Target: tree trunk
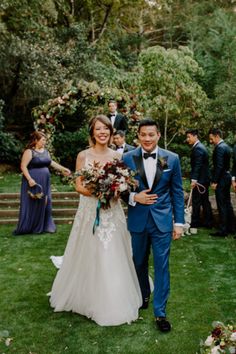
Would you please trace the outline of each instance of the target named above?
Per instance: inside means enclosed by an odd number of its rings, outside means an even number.
[[[166,150],[168,145],[167,142],[167,136],[168,120],[168,111],[165,111],[165,117],[164,132],[164,147]]]

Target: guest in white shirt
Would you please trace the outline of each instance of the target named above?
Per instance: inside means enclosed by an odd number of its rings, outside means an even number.
[[[117,102],[112,100],[111,99],[108,103],[108,107],[109,111],[108,117],[112,123],[113,131],[116,131],[121,130],[125,132],[128,130],[128,125],[126,117],[120,113],[117,112]]]

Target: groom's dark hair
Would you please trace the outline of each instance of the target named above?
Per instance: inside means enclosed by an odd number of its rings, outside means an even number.
[[[146,119],[141,120],[138,127],[138,134],[140,131],[141,127],[146,126],[156,126],[157,131],[158,131],[159,133],[160,129],[158,122],[153,120],[149,118],[144,118]]]

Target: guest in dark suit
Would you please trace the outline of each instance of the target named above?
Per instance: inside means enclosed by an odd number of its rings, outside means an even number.
[[[233,163],[231,175],[232,175],[232,186],[234,191],[236,192],[236,143],[233,148]]]
[[[108,115],[107,115],[111,122],[112,123],[113,131],[121,130],[125,132],[128,130],[128,125],[126,117],[120,113],[117,112],[117,102],[115,101],[109,101],[108,105],[109,113]]]
[[[171,239],[177,239],[181,237],[183,231],[184,217],[184,202],[181,171],[179,158],[177,154],[163,149],[157,145],[161,135],[158,123],[149,119],[140,120],[138,131],[138,137],[141,146],[123,155],[123,160],[125,164],[138,174],[134,177],[139,181],[136,192],[130,194],[128,209],[128,229],[132,235],[133,258],[141,289],[143,300],[142,308],[147,309],[150,295],[150,286],[148,276],[148,265],[151,246],[152,247],[154,262],[154,286],[153,305],[154,315],[156,319],[157,328],[163,332],[168,332],[172,328],[169,322],[166,318],[166,306],[170,290],[169,259],[171,243]]]
[[[210,172],[209,167],[208,152],[205,146],[199,141],[197,129],[190,129],[186,131],[186,140],[189,145],[192,146],[191,155],[191,173],[190,173],[192,193],[192,209],[191,228],[197,228],[203,226],[211,229],[213,222],[213,218],[211,205],[209,201]],[[203,223],[201,224],[200,220],[200,216],[201,206],[203,211]],[[205,190],[198,188],[197,183],[198,183],[204,186]]]
[[[117,130],[113,135],[113,142],[115,146],[117,151],[122,155],[127,152],[135,149],[135,147],[130,145],[126,143],[125,138],[125,132],[121,130]]]
[[[234,214],[230,196],[231,180],[230,168],[231,150],[229,146],[223,141],[222,137],[222,133],[220,129],[216,128],[212,128],[209,132],[209,142],[215,146],[213,153],[213,160],[212,181],[211,185],[215,193],[218,211],[219,213],[219,230],[214,233],[209,234],[213,236],[223,237],[228,236],[228,234],[234,232]]]

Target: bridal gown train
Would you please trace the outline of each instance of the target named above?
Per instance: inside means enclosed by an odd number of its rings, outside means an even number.
[[[93,235],[93,224],[96,216],[97,200],[93,197],[86,197],[81,195],[79,206],[65,251],[62,264],[58,265],[59,269],[53,284],[50,296],[50,303],[55,311],[72,311],[90,318],[100,325],[105,326],[119,325],[125,323],[130,323],[138,318],[138,310],[142,303],[142,299],[138,281],[132,259],[131,238],[126,226],[126,220],[123,210],[119,201],[111,203],[111,208],[104,210],[100,209],[100,223]]]

